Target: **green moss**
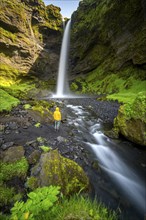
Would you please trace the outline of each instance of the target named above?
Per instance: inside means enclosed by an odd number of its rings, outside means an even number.
[[[0,27],[1,38],[5,37],[9,39],[14,43],[16,40],[16,35]]]
[[[4,90],[0,89],[0,104],[1,102],[0,107],[0,112],[5,111],[10,111],[13,107],[17,106],[20,102],[17,98],[14,98],[14,97],[10,95],[6,92]]]
[[[16,79],[19,74],[19,70],[9,65],[8,65],[1,63],[0,68],[0,75],[1,73],[0,80],[0,85],[3,86],[8,86],[14,83]]]
[[[49,152],[52,148],[48,146],[43,145],[39,147],[41,148],[40,149],[44,152]]]
[[[59,154],[57,150],[53,150],[55,151],[50,151],[49,153],[43,154],[43,163],[41,175],[40,177],[41,179],[40,181],[38,177],[38,182],[42,181],[41,182],[42,186],[45,185],[59,185],[61,188],[62,193],[65,195],[70,195],[78,192],[81,190],[87,190],[88,188],[88,183],[89,185],[88,179],[83,170],[79,165],[75,163],[75,162],[63,157]],[[38,168],[39,165],[36,165],[33,170],[35,172],[34,170]]]
[[[15,176],[22,177],[22,178],[26,177],[27,172],[28,168],[28,163],[26,159],[26,158],[23,157],[22,159],[16,162],[12,163],[8,163],[0,162],[0,168],[1,166],[0,175],[0,181],[2,181],[2,182],[10,180],[11,178]]]
[[[49,119],[52,119],[52,114],[53,114],[51,110],[50,109],[50,108],[54,107],[55,103],[54,102],[40,101],[34,101],[32,105],[32,110],[37,112],[42,116],[40,117],[45,117]]]
[[[138,93],[132,104],[128,104],[130,103],[124,105],[123,108],[124,114],[127,119],[133,118],[134,119],[139,119],[145,122],[146,123],[145,111],[146,107],[146,92],[141,92],[139,93]]]
[[[120,102],[125,103],[129,102],[132,103],[136,96],[139,92],[145,91],[146,85],[146,81],[144,80],[145,76],[145,71],[141,69],[134,67],[127,67],[124,69],[120,71],[115,73],[111,72],[107,73],[102,67],[96,69],[84,76],[76,78],[74,82],[72,82],[71,87],[72,90],[75,91],[78,89],[78,92],[88,94],[106,94],[108,100],[117,100]]]
[[[27,184],[26,182],[27,187],[31,189],[32,190],[36,189],[37,187],[38,189],[38,181],[36,177],[32,176],[32,177],[27,178]]]
[[[9,188],[5,186],[0,186],[0,193],[1,197],[0,202],[0,206],[2,206],[6,205],[10,203],[12,199],[15,194],[15,192],[14,188]]]
[[[128,139],[136,143],[144,146],[146,145],[145,138],[145,133],[146,119],[145,115],[146,103],[146,93],[144,92],[139,92],[136,97],[132,103],[127,103],[119,107],[118,116],[115,118],[114,123],[114,130],[116,133],[120,133],[126,137]]]
[[[23,106],[25,110],[30,109],[31,109],[31,105],[30,104],[26,104]]]
[[[3,86],[0,86],[0,88],[1,88],[11,95],[15,97],[16,98],[28,99],[29,97],[28,92],[33,89],[35,88],[35,84],[34,84],[31,79],[30,81],[28,80],[23,82],[23,79],[21,83],[21,81],[15,81],[15,83],[11,85],[5,86],[7,85]]]

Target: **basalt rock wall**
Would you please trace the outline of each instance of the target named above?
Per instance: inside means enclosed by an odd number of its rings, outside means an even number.
[[[146,69],[146,2],[143,0],[107,0],[84,0],[80,2],[80,3],[77,11],[73,14],[72,19],[71,46],[70,61],[71,59],[70,67],[71,71],[71,75],[84,74],[89,72],[95,69],[100,67],[106,72],[117,72],[126,66],[138,66],[139,68]]]
[[[7,83],[10,84],[14,82],[19,77],[27,75],[31,76],[33,75],[43,79],[51,79],[55,77],[57,72],[60,49],[61,42],[62,38],[62,17],[60,13],[60,8],[56,7],[52,5],[47,6],[40,0],[1,0],[0,5],[0,30],[1,34],[0,45],[0,58],[1,62],[0,69],[1,73],[0,79],[2,85]]]

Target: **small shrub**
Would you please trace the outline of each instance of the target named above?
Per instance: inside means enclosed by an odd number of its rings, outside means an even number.
[[[11,216],[11,220],[19,219],[22,220],[26,219],[30,220],[34,220],[36,219],[35,216],[41,216],[40,213],[43,213],[47,211],[51,208],[52,208],[58,199],[57,195],[61,192],[59,191],[60,187],[55,186],[51,186],[49,187],[37,188],[35,191],[31,192],[28,194],[28,198],[26,202],[16,202],[11,210],[12,215]]]

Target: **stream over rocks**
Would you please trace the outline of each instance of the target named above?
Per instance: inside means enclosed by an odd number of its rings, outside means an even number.
[[[29,115],[29,111],[25,110],[24,114],[19,118],[22,108],[21,106],[14,109],[9,117],[3,117],[1,135],[1,151],[4,151],[15,146],[23,146],[26,158],[33,164],[33,154],[37,154],[38,159],[40,156],[40,152],[39,145],[45,145],[49,146],[53,149],[57,149],[62,156],[73,160],[79,164],[83,168],[90,180],[92,189],[90,193],[92,198],[96,198],[111,208],[111,209],[118,210],[120,220],[144,220],[145,206],[145,202],[146,190],[144,185],[145,181],[146,162],[145,160],[146,152],[138,146],[124,139],[111,139],[104,134],[104,132],[110,130],[112,127],[113,121],[117,114],[119,106],[119,104],[115,102],[99,101],[93,98],[76,99],[56,99],[56,105],[60,107],[62,114],[62,121],[60,130],[56,133],[55,131],[53,122],[49,123],[43,122],[39,128],[33,126],[37,123],[37,119],[33,116]],[[42,143],[38,143],[37,137],[42,137]]]
[[[103,201],[108,205],[114,204],[113,200],[117,200],[119,204],[119,210],[124,213],[121,218],[130,220],[143,219],[144,215],[146,211],[146,192],[144,174],[144,170],[141,164],[137,164],[136,154],[142,154],[134,147],[132,151],[132,146],[133,147],[131,143],[127,141],[117,140],[112,140],[104,135],[104,129],[103,120],[94,115],[92,107],[87,109],[87,105],[86,108],[81,105],[76,106],[68,103],[67,107],[72,111],[72,115],[68,117],[68,123],[77,129],[76,136],[76,140],[80,142],[90,153],[90,157],[92,161],[97,161],[97,173],[93,171],[95,173],[89,175],[94,188],[96,197],[101,199]],[[109,122],[108,117],[104,120]],[[107,195],[104,195],[106,191]]]

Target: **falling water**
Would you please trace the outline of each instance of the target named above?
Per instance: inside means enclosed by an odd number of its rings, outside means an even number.
[[[68,87],[66,77],[67,68],[68,58],[68,54],[70,38],[70,30],[71,20],[69,20],[65,28],[62,44],[60,57],[59,66],[58,76],[57,83],[57,91],[55,95],[53,96],[56,97],[60,97],[58,98],[64,97],[65,97],[65,96],[67,92],[64,90],[67,90],[67,85]]]

